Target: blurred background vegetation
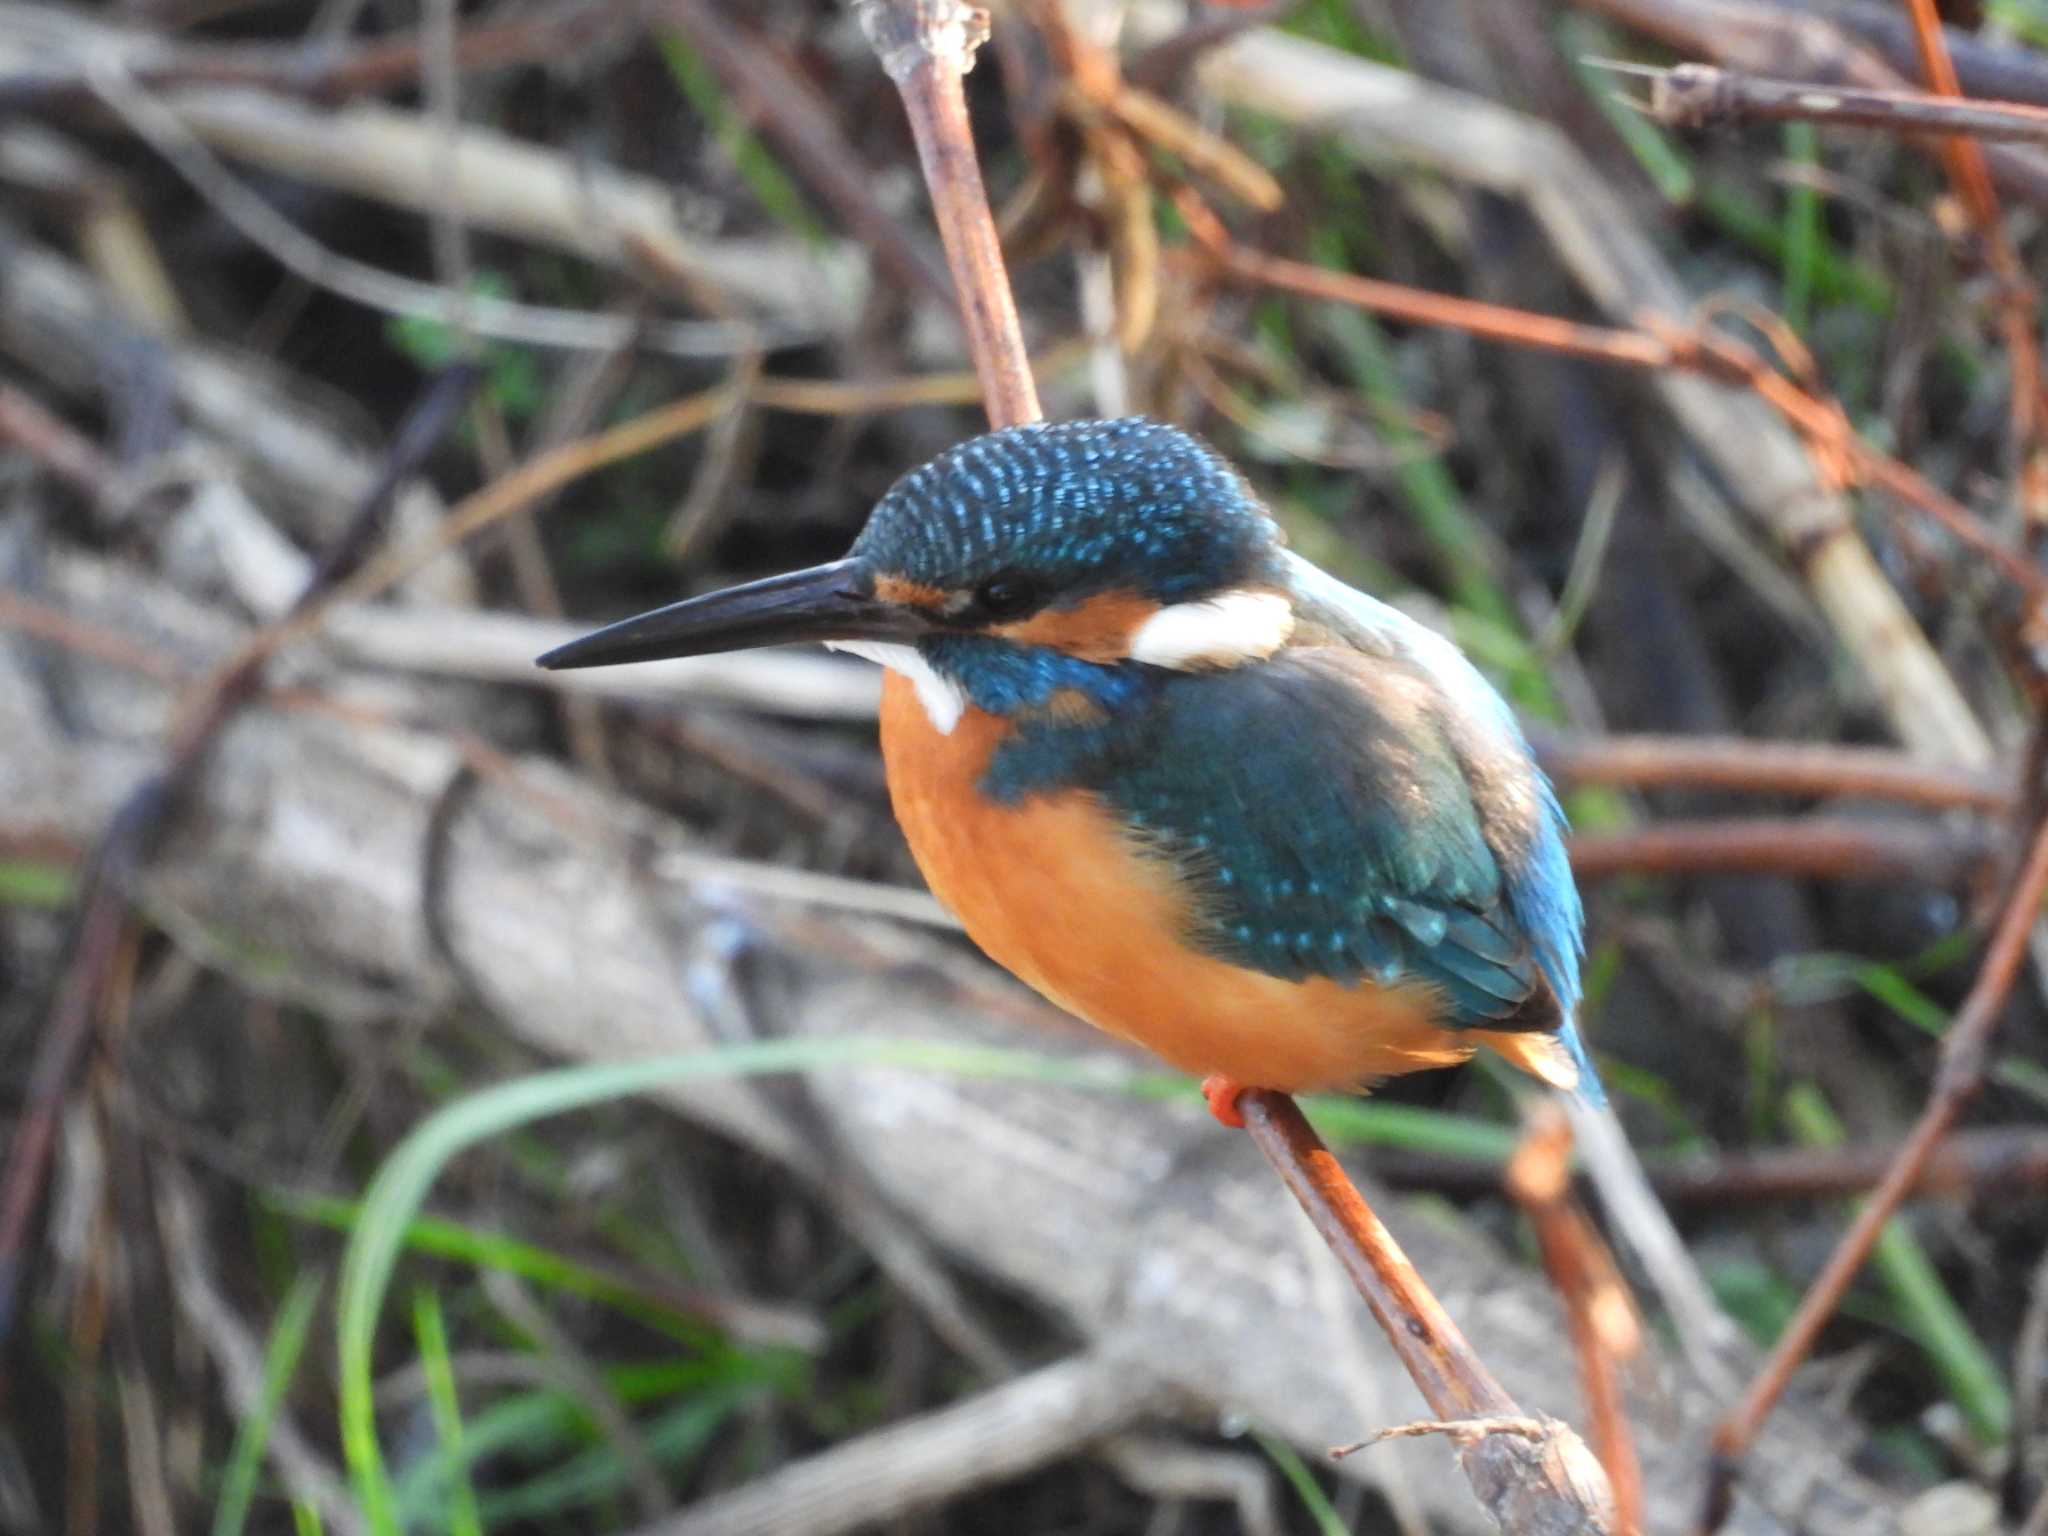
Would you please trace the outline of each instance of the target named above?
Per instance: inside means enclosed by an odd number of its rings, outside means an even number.
[[[1047,1024],[945,932],[886,813],[862,669],[806,656],[684,667],[653,681],[528,675],[527,659],[591,621],[841,553],[892,479],[983,424],[901,108],[846,10],[822,0],[130,1],[0,7],[0,1104],[0,1530],[828,1531],[859,1510],[904,1531],[1182,1532],[1470,1529],[1418,1460],[1318,1461],[1359,1415],[1278,1424],[1226,1372],[1090,1416],[1067,1403],[843,1466],[814,1457],[988,1394],[1104,1337],[1102,1320],[981,1223],[1004,1197],[1022,1233],[1075,1195],[1056,1178],[991,1185],[971,1135],[910,1145],[922,1111],[869,1074],[988,1085],[984,1106],[1044,1098],[1088,1151],[1173,1141],[1175,1179],[1218,1158],[1185,1084]],[[1942,1035],[2042,805],[2040,596],[1869,464],[1889,455],[2034,567],[2048,532],[2048,422],[2015,419],[2014,335],[2035,337],[2048,148],[2005,144],[1989,160],[2006,262],[1926,143],[1792,122],[1678,134],[1617,98],[1636,87],[1597,62],[1700,60],[1838,85],[1920,79],[1905,9],[1880,0],[1312,0],[1256,5],[1001,5],[969,97],[1049,415],[1153,413],[1207,434],[1247,471],[1306,555],[1446,628],[1503,684],[1567,792],[1591,911],[1587,1033],[1716,1295],[1759,1345],[1771,1339],[1928,1093]],[[2048,1345],[2048,1009],[2024,973],[1966,1128],[1831,1326],[1797,1412],[1847,1494],[1833,1529],[2042,1530]],[[1532,1245],[1499,1182],[1518,1119],[1512,1086],[1478,1068],[1405,1080],[1318,1121],[1540,1299]],[[1712,325],[1838,414],[1834,434],[1798,429],[1740,385],[1570,357],[1284,290],[1230,266],[1229,247],[1650,336]],[[1888,783],[1769,780],[1618,768],[1645,733],[1865,747]],[[1945,6],[1967,91],[2048,104],[2048,6]],[[1641,1420],[1658,1528],[1678,1528],[1705,1452],[1671,1387]],[[804,1025],[865,976],[883,988],[847,1047]],[[230,661],[306,592],[316,613],[259,669]],[[919,1025],[939,1015],[992,1023],[971,1050]],[[1578,1412],[1557,1339],[1544,1407]],[[1749,1528],[1797,1528],[1777,1484]]]

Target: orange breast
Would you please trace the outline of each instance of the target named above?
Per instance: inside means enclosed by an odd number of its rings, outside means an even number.
[[[1355,1087],[1376,1078],[1464,1060],[1479,1042],[1474,1032],[1454,1033],[1433,1023],[1434,992],[1422,985],[1346,987],[1321,979],[1293,983],[1200,954],[1181,943],[1185,902],[1165,864],[1139,855],[1090,793],[1038,795],[1010,808],[985,801],[975,788],[1006,726],[1001,719],[970,707],[948,736],[934,731],[908,680],[892,672],[885,681],[881,718],[883,748],[894,808],[930,888],[990,956],[1058,1005],[1099,1027],[1139,1043],[1189,1073],[1222,1073],[1240,1083],[1295,1091]]]

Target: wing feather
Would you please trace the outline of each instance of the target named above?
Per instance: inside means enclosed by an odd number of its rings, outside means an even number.
[[[1399,657],[1372,657],[1344,645],[1288,650],[1261,665],[1176,678],[1161,689],[1141,730],[1094,787],[1151,850],[1175,862],[1192,898],[1190,943],[1229,961],[1290,979],[1322,976],[1344,982],[1420,979],[1434,984],[1447,999],[1451,1023],[1504,1027],[1544,985],[1542,966],[1507,903],[1502,871],[1446,724],[1447,703],[1426,670]]]
[[[1583,912],[1564,849],[1564,817],[1550,784],[1533,763],[1519,725],[1503,699],[1452,643],[1393,607],[1348,586],[1290,551],[1280,557],[1280,577],[1295,599],[1298,635],[1348,647],[1370,657],[1397,659],[1424,670],[1450,705],[1447,734],[1467,776],[1486,836],[1501,861],[1511,929],[1530,943],[1564,1020],[1575,1014],[1580,990],[1579,966],[1583,951]]]

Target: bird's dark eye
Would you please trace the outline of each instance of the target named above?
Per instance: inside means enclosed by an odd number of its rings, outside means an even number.
[[[1002,574],[985,581],[975,590],[974,603],[978,613],[992,619],[1007,619],[1022,615],[1038,605],[1040,596],[1038,586],[1028,578],[1014,574]]]

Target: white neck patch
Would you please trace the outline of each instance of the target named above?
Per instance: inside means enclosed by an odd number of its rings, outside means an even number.
[[[1240,589],[1225,592],[1211,598],[1164,607],[1143,622],[1132,635],[1130,654],[1132,660],[1175,670],[1225,668],[1269,656],[1287,642],[1296,624],[1290,598],[1279,592]]]
[[[880,664],[910,680],[933,728],[941,735],[949,735],[957,725],[967,705],[966,695],[957,683],[936,671],[914,646],[876,641],[845,640],[826,642],[827,648],[856,655]]]

